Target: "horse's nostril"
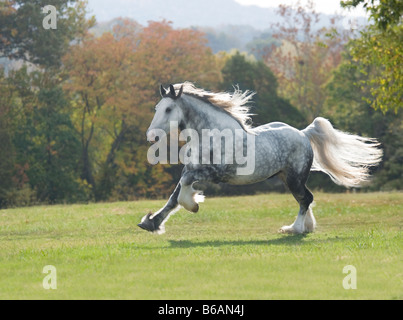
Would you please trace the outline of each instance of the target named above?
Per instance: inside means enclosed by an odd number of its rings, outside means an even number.
[[[152,129],[151,131],[147,131],[147,141],[151,142],[155,142],[156,138],[158,138],[154,131]]]

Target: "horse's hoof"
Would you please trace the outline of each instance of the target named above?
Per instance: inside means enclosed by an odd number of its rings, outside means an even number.
[[[138,224],[138,228],[139,227],[147,231],[152,232],[156,231],[157,228],[155,227],[154,220],[150,219],[150,217],[152,214],[153,213],[149,213],[142,219],[141,223]]]
[[[297,230],[292,226],[284,226],[280,228],[278,232],[280,233],[287,234],[300,234],[303,232],[298,232],[298,230]]]

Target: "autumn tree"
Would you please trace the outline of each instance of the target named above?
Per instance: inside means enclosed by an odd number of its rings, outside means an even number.
[[[26,172],[29,184],[36,194],[37,201],[50,203],[83,201],[87,200],[84,194],[76,175],[76,168],[78,160],[78,151],[79,142],[71,121],[72,113],[65,94],[62,89],[61,84],[57,85],[58,80],[54,79],[55,74],[45,71],[36,71],[27,75],[30,82],[34,102],[31,109],[25,107],[24,114],[25,125],[16,129],[15,136],[15,145],[22,165],[26,163],[29,165]]]
[[[12,142],[13,124],[9,122],[9,115],[13,106],[15,97],[14,98],[13,89],[9,82],[9,80],[5,77],[3,68],[0,68],[0,139],[1,143],[0,148],[0,208],[5,207],[7,200],[7,194],[13,186],[13,176],[15,160],[15,149]]]
[[[336,33],[334,28],[337,21],[336,17],[330,21],[333,26],[327,29],[316,27],[322,17],[314,10],[314,5],[311,0],[306,7],[282,5],[279,6],[279,14],[284,18],[284,22],[275,25],[277,31],[272,35],[281,42],[281,46],[270,48],[264,56],[265,61],[277,77],[279,84],[279,91],[280,95],[289,99],[304,115],[309,122],[316,117],[320,115],[326,98],[324,87],[331,77],[331,71],[340,63],[343,46],[346,42],[345,36]]]
[[[75,171],[77,162],[76,153],[78,141],[70,120],[70,111],[62,89],[54,78],[55,74],[38,70],[30,73],[26,65],[18,70],[10,71],[7,77],[1,77],[0,114],[0,134],[1,138],[0,151],[1,164],[0,169],[0,207],[28,205],[38,202],[72,202],[80,200],[87,200],[83,196]]]
[[[207,86],[212,87],[217,86],[220,80],[220,71],[217,67],[215,59],[211,49],[207,45],[207,40],[202,32],[191,29],[174,29],[170,23],[166,21],[160,22],[150,22],[148,26],[141,31],[140,38],[140,45],[136,53],[136,57],[139,62],[138,74],[146,77],[138,80],[144,84],[154,86],[162,83],[166,84],[180,82],[187,80],[197,83],[201,87]]]
[[[371,23],[361,32],[359,38],[352,40],[350,47],[352,57],[355,62],[360,62],[360,70],[366,77],[361,80],[361,84],[366,87],[371,88],[371,95],[367,100],[373,108],[382,110],[384,112],[391,110],[397,113],[403,106],[403,49],[402,45],[403,37],[403,26],[402,22],[403,6],[403,2],[396,0],[386,0],[382,1],[366,0],[353,0],[351,1],[341,1],[342,5],[348,8],[363,4],[367,11],[370,15],[369,19]],[[368,67],[371,67],[371,73],[367,73]]]
[[[10,1],[0,1],[0,56],[12,60],[19,60],[13,69],[7,71],[7,76],[1,75],[1,84],[0,105],[2,142],[0,146],[0,153],[6,158],[0,169],[0,175],[4,180],[0,187],[0,205],[14,206],[32,204],[32,201],[56,202],[86,200],[75,172],[77,163],[75,155],[77,137],[72,127],[70,109],[60,83],[65,80],[59,69],[61,58],[66,52],[73,41],[78,42],[92,24],[94,19],[87,20],[84,1],[68,1],[64,0],[46,1]],[[42,22],[45,16],[41,9],[46,5],[54,5],[57,10],[57,30],[44,29]]]
[[[77,0],[7,0],[0,2],[0,57],[6,57],[12,59],[20,59],[44,66],[50,66],[59,65],[61,57],[65,54],[72,41],[83,37],[86,32],[94,23],[94,18],[87,20],[86,15],[86,2]],[[47,14],[42,13],[42,8],[48,5],[52,5],[56,7],[57,11],[57,29],[53,30],[48,30],[43,27],[43,20]]]

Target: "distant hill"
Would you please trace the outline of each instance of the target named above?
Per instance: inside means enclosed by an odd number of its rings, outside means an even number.
[[[269,8],[264,8],[256,6],[247,6],[241,5],[233,0],[88,0],[88,6],[91,15],[95,15],[98,22],[102,22],[109,21],[115,18],[122,17],[130,18],[145,26],[149,20],[158,21],[165,19],[173,22],[174,27],[178,28],[198,26],[199,27],[210,27],[214,28],[226,25],[246,25],[259,30],[266,30],[270,28],[272,24],[279,22],[282,19],[277,12],[277,7]],[[323,20],[317,25],[319,27],[328,26],[331,16],[323,14]],[[366,24],[366,17],[358,18],[359,25]]]
[[[279,21],[279,17],[276,13],[277,8],[263,8],[255,6],[243,6],[232,0],[113,0],[88,0],[88,6],[91,14],[95,15],[98,21],[108,21],[118,17],[128,17],[136,21],[145,26],[149,20],[159,21],[165,19],[173,22],[174,27],[189,27],[193,26],[214,27],[225,25],[248,25],[257,29],[265,29],[269,28],[271,24]]]

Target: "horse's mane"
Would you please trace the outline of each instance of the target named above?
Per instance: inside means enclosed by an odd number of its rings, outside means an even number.
[[[175,90],[180,90],[181,86],[183,86],[183,93],[199,98],[203,100],[206,100],[215,106],[220,108],[227,112],[231,116],[237,120],[246,131],[249,131],[252,127],[251,114],[249,113],[250,107],[248,105],[251,101],[255,93],[248,90],[243,92],[236,87],[234,87],[234,93],[223,92],[215,93],[211,92],[195,87],[193,83],[189,82],[183,82],[185,83],[175,84],[174,86]]]

